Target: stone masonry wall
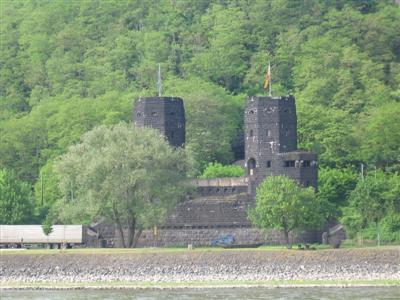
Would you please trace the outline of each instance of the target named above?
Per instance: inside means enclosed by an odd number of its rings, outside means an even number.
[[[258,229],[250,227],[245,227],[241,228],[202,228],[162,229],[158,230],[155,237],[153,230],[147,230],[142,233],[137,246],[140,247],[154,247],[177,246],[186,246],[191,243],[195,246],[209,246],[212,241],[224,235],[232,235],[235,239],[235,243],[240,244],[247,244],[262,243],[268,245],[284,244],[285,242],[282,232],[275,230],[270,230],[265,233]],[[291,240],[295,244],[300,242],[305,243],[312,243],[316,241],[318,233],[314,231],[308,231],[291,236]],[[117,235],[115,246],[121,246],[119,237],[117,232],[116,237]]]

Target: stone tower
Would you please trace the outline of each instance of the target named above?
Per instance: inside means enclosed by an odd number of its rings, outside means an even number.
[[[296,180],[300,185],[317,187],[317,158],[315,154],[297,150],[297,121],[295,101],[294,96],[282,97],[261,97],[253,96],[248,98],[244,114],[245,132],[245,159],[247,171],[249,178],[249,191],[254,198],[255,194],[255,189],[266,177],[270,176],[285,175]]]
[[[175,97],[147,97],[143,98],[140,98],[135,101],[133,112],[133,118],[134,124],[140,127],[150,127],[159,130],[161,134],[163,134],[172,146],[177,147],[183,147],[185,142],[185,113],[182,99]]]

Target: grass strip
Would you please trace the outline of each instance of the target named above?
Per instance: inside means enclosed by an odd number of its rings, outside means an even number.
[[[1,282],[0,289],[89,289],[144,289],[148,288],[153,289],[195,288],[241,288],[264,287],[270,288],[289,287],[400,287],[400,280],[378,279],[376,280],[278,280],[262,281],[238,280],[216,281],[199,281],[177,282],[163,282],[131,281],[110,281],[106,282],[102,281],[90,282],[21,282],[15,281]]]
[[[61,249],[32,249],[24,250],[0,249],[0,255],[17,255],[36,254],[40,255],[61,254],[145,254],[170,253],[205,252],[236,252],[259,251],[278,251],[282,252],[284,251],[291,252],[302,251],[306,252],[325,251],[338,251],[352,249],[364,250],[368,249],[381,250],[387,250],[394,249],[400,251],[400,246],[392,245],[388,246],[358,247],[348,247],[341,249],[331,249],[324,246],[317,247],[317,250],[297,250],[296,248],[288,249],[282,246],[264,246],[257,248],[249,248],[227,249],[215,247],[199,247],[192,250],[183,247],[165,248],[80,248],[60,250]]]

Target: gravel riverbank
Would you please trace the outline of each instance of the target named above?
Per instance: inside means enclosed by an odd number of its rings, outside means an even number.
[[[52,254],[8,253],[1,253],[0,281],[2,286],[14,282],[27,283],[46,282],[50,283],[75,282],[83,283],[122,281],[152,282],[160,283],[167,282],[182,283],[186,282],[241,281],[306,280],[395,280],[400,282],[400,248],[388,249],[348,249],[309,251],[287,250],[239,250],[207,251],[203,250],[168,252],[140,253],[77,253],[69,252]]]

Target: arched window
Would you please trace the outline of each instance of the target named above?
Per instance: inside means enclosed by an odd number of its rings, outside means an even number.
[[[247,166],[248,174],[249,176],[253,176],[255,172],[256,164],[256,162],[254,158],[250,158],[247,162]]]
[[[253,130],[251,129],[249,133],[249,136],[252,137],[253,135]]]

